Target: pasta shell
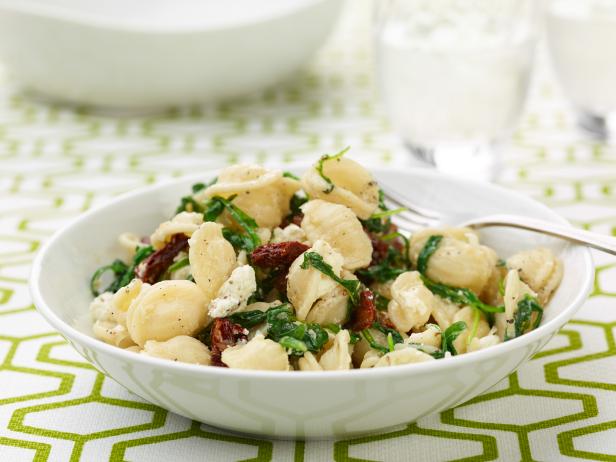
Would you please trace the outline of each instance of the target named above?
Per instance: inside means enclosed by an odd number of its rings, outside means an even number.
[[[427,229],[419,231],[412,236],[410,246],[410,258],[416,265],[418,256],[430,235],[441,235],[443,238],[429,260],[426,275],[434,281],[462,288],[467,288],[480,295],[490,279],[497,260],[496,254],[493,250],[479,244],[475,233],[465,228],[448,228],[444,229]]]
[[[300,371],[322,371],[323,369],[319,363],[317,359],[311,352],[307,351],[298,361],[298,367]]]
[[[362,225],[354,214],[349,208],[342,205],[329,203],[322,200],[312,200],[301,206],[304,216],[301,226],[310,242],[314,242],[320,239],[325,241],[333,248],[344,257],[344,268],[352,270],[368,266],[372,258],[372,245],[370,239],[363,229]]]
[[[283,347],[279,344],[269,339],[265,339],[263,335],[259,334],[245,344],[233,346],[226,349],[222,352],[222,362],[231,368],[242,369],[266,370],[279,371],[286,371],[290,368],[287,355]]]
[[[433,294],[426,288],[421,280],[418,272],[414,271],[412,272],[406,272],[398,276],[391,287],[391,291],[393,299],[389,302],[388,309],[388,316],[399,332],[407,332],[412,329],[421,327],[427,322],[434,309],[435,302]]]
[[[518,309],[518,302],[527,294],[535,297],[536,293],[526,284],[520,278],[517,270],[510,270],[505,280],[505,292],[504,299],[505,313],[496,313],[495,318],[495,324],[499,338],[503,340],[506,336],[510,338],[515,337],[514,316]]]
[[[536,293],[539,301],[542,306],[546,305],[554,291],[558,288],[563,276],[563,266],[560,260],[547,248],[538,248],[532,250],[522,251],[510,257],[507,261],[507,268],[518,270],[521,279]]]
[[[206,297],[196,284],[189,281],[167,280],[156,283],[146,290],[142,290],[138,297],[132,302],[127,314],[126,322],[129,333],[134,342],[141,346],[148,340],[164,341],[179,335],[194,335],[205,327],[208,321],[206,308],[207,302]]]
[[[320,175],[315,166],[307,171],[302,178],[302,185],[305,192],[311,197],[324,200],[329,202],[343,205],[349,208],[361,219],[367,219],[374,213],[378,205],[379,191],[378,185],[369,171],[355,161],[345,157],[323,162],[323,174],[331,179],[334,185],[333,189]]]
[[[257,165],[234,165],[223,170],[219,175],[217,182],[195,196],[199,200],[204,200],[217,195],[226,198],[237,195],[233,202],[238,207],[254,219],[260,227],[272,228],[278,225],[289,212],[290,200],[294,193],[300,189],[301,185],[299,181],[289,178],[283,177],[282,172],[277,170],[269,170]]]
[[[332,345],[324,352],[319,360],[319,365],[325,370],[346,370],[352,368],[352,359],[351,355],[353,347],[350,343],[350,335],[348,330],[343,329],[338,332],[335,337]]]
[[[329,293],[336,289],[338,285],[335,281],[318,270],[311,266],[305,269],[300,268],[304,258],[304,254],[301,254],[292,264],[289,270],[287,281],[287,297],[294,307],[296,311],[296,315],[299,320],[306,320],[308,314],[315,302]],[[333,250],[327,242],[318,239],[309,251],[315,252],[322,256],[324,261],[329,264],[336,275],[340,276],[342,268],[343,260],[342,256]]]
[[[376,361],[373,367],[377,368],[380,367],[387,367],[391,366],[415,363],[430,361],[435,359],[431,356],[414,348],[409,347],[402,349],[393,351],[386,354]]]
[[[246,308],[248,298],[256,291],[257,287],[254,269],[249,265],[244,265],[234,269],[229,277],[220,288],[215,299],[210,302],[208,308],[209,315],[214,318],[219,317],[225,317],[236,312],[241,311]]]
[[[198,340],[192,337],[184,335],[180,335],[161,342],[153,340],[147,340],[141,353],[150,356],[180,362],[205,365],[209,365],[211,361],[210,351],[208,347]]]
[[[156,230],[150,237],[151,245],[157,250],[162,249],[174,234],[184,234],[189,237],[196,231],[203,222],[203,214],[192,212],[181,212],[168,221],[161,223]]]
[[[219,289],[228,278],[236,265],[236,256],[233,247],[222,235],[222,225],[207,221],[196,230],[189,241],[189,258],[192,275],[196,283],[206,296],[207,303],[215,297]]]
[[[467,351],[468,343],[467,341],[469,336],[472,331],[475,317],[475,309],[467,306],[462,308],[454,315],[453,322],[463,321],[466,325],[466,329],[462,331],[454,341],[453,344],[459,355]],[[480,338],[486,336],[490,331],[490,327],[482,312],[479,316],[480,316],[475,336]]]

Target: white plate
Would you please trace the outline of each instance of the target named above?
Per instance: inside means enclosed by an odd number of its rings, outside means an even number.
[[[343,0],[105,0],[0,0],[0,58],[11,73],[26,86],[55,99],[110,108],[148,109],[169,105],[189,104],[238,96],[273,84],[297,70],[325,40],[337,19]]]
[[[509,375],[542,347],[569,320],[585,301],[592,286],[594,271],[589,249],[538,235],[514,230],[488,229],[482,233],[482,239],[504,257],[518,250],[544,245],[553,249],[564,262],[564,279],[545,312],[544,320],[539,328],[518,338],[485,350],[431,362],[386,368],[332,372],[278,372],[237,370],[184,364],[143,356],[108,345],[92,337],[87,318],[88,306],[92,298],[87,284],[94,269],[122,254],[116,242],[118,234],[127,231],[148,235],[158,224],[171,216],[181,196],[187,194],[192,183],[216,175],[212,173],[161,185],[128,194],[82,216],[51,238],[36,258],[31,279],[32,294],[39,311],[93,365],[144,399],[184,416],[227,429],[270,436],[304,438],[340,436],[370,432],[414,420],[428,414],[444,410],[474,397]],[[417,204],[442,210],[469,210],[478,214],[501,213],[521,214],[558,222],[565,222],[557,214],[538,202],[496,186],[465,181],[424,170],[379,170],[374,172],[379,182],[408,193]]]

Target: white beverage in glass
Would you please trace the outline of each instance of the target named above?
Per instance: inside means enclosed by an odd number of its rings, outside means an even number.
[[[436,165],[439,169],[452,173],[466,174],[470,172],[481,177],[493,177],[497,162],[494,144],[508,136],[515,128],[524,105],[532,66],[536,39],[534,25],[525,11],[529,7],[524,0],[460,1],[434,0],[430,1],[401,0],[387,4],[390,11],[377,14],[376,41],[376,64],[383,103],[393,125],[414,154]]]
[[[547,8],[546,21],[548,41],[556,73],[566,93],[577,110],[581,125],[597,135],[607,137],[611,118],[611,125],[615,124],[613,119],[616,114],[616,0],[551,0]]]

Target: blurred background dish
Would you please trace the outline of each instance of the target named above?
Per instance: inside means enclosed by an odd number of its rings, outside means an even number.
[[[182,0],[172,2],[164,0],[111,0],[100,2],[89,0],[0,0],[0,59],[7,68],[24,86],[57,100],[115,108],[148,108],[208,101],[234,97],[271,85],[293,73],[323,44],[337,20],[343,0],[264,0],[257,2],[250,0]]]
[[[392,0],[376,2],[375,31],[376,70],[383,102],[392,124],[414,156],[448,173],[492,180],[499,169],[495,145],[513,132],[522,113],[532,69],[537,32],[538,9],[535,0],[452,1]]]
[[[547,36],[556,75],[560,81],[564,91],[575,107],[580,125],[600,138],[607,138],[616,123],[616,2],[612,0],[551,0],[546,11]]]

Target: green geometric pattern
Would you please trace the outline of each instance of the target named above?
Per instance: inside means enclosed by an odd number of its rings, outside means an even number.
[[[481,396],[457,407],[380,434],[337,441],[283,441],[239,436],[185,419],[143,401],[91,367],[34,311],[27,287],[30,265],[39,247],[57,228],[85,210],[129,189],[236,162],[255,162],[270,165],[298,162],[351,144],[354,158],[367,165],[412,165],[378,105],[371,70],[369,15],[357,0],[330,42],[299,75],[277,87],[233,102],[168,110],[163,113],[112,117],[88,108],[47,105],[20,91],[9,78],[0,79],[0,462],[43,461],[154,461],[158,460],[337,461],[612,460],[616,461],[616,259],[595,252],[598,267],[593,294],[577,316],[540,352],[516,373]],[[520,127],[504,151],[506,164],[501,183],[545,202],[580,227],[616,236],[616,148],[590,141],[576,130],[572,114],[551,75],[543,54]]]

